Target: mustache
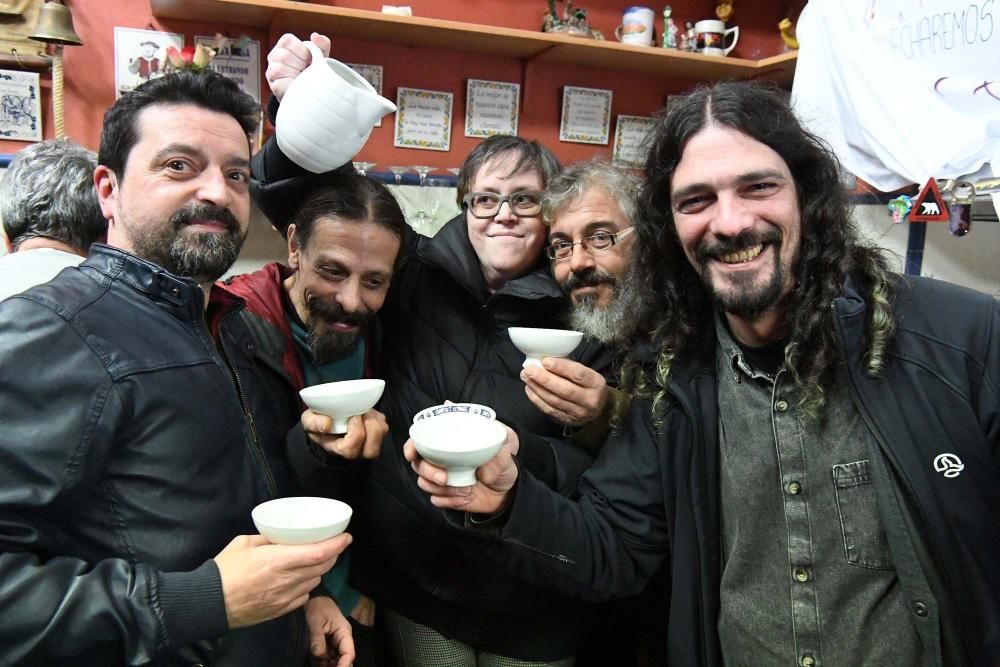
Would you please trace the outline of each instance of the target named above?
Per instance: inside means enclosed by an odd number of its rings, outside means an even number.
[[[610,274],[599,270],[595,268],[589,268],[579,273],[575,273],[571,272],[568,278],[562,285],[564,291],[569,292],[584,287],[596,287],[602,284],[606,284],[614,286],[617,284],[617,280]]]
[[[310,319],[319,319],[327,321],[336,321],[355,326],[365,326],[373,318],[374,313],[367,309],[356,311],[348,311],[334,301],[325,301],[315,297],[311,297],[306,300],[310,315]]]
[[[176,230],[186,225],[201,221],[213,221],[222,224],[227,232],[239,234],[241,231],[239,222],[230,209],[203,203],[187,205],[176,211],[169,220]]]
[[[780,245],[782,238],[780,233],[776,230],[759,231],[755,230],[747,230],[735,236],[714,242],[706,241],[700,244],[696,251],[696,258],[702,263],[711,258],[724,254],[739,252],[753,247],[759,244],[765,245],[769,244]]]

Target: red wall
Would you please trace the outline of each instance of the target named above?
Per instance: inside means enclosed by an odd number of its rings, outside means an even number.
[[[523,86],[518,134],[544,142],[565,162],[611,153],[611,147],[558,142],[558,129],[563,85],[573,85],[613,90],[612,114],[649,115],[662,107],[667,96],[692,87],[693,81],[580,67],[531,64],[516,60],[386,44],[334,37],[333,56],[343,61],[383,65],[384,71],[383,95],[394,100],[399,85],[454,93],[452,140],[450,152],[393,148],[391,115],[374,133],[358,158],[379,163],[378,171],[392,165],[425,164],[442,168],[458,166],[478,140],[464,137],[465,87],[468,77],[517,82]],[[65,123],[68,135],[91,148],[97,148],[103,111],[114,102],[114,26],[182,32],[190,44],[195,34],[213,34],[218,30],[235,37],[245,29],[195,21],[160,21],[152,17],[148,0],[117,0],[113,3],[90,0],[69,0],[75,27],[85,46],[65,48]],[[541,0],[395,0],[410,5],[415,15],[537,31],[547,4]],[[757,59],[780,53],[783,47],[775,24],[788,13],[795,17],[805,0],[746,0],[737,3],[734,23],[741,26],[741,39],[732,56]],[[592,26],[612,38],[623,8],[637,3],[626,0],[582,0]],[[674,14],[680,22],[714,17],[714,2],[703,0],[673,0]],[[262,74],[266,66],[266,52],[281,33],[288,29],[305,38],[311,29],[308,25],[290,25],[244,32],[262,43]],[[338,0],[324,3],[343,7],[380,10],[382,0]],[[49,99],[43,92],[46,138],[53,134]],[[25,145],[21,142],[0,141],[0,153],[14,152]]]

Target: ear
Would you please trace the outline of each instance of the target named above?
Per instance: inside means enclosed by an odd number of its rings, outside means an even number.
[[[13,245],[11,241],[4,230],[0,229],[0,238],[2,238],[6,253],[9,254],[13,252]]]
[[[290,223],[286,232],[288,248],[288,266],[294,270],[298,270],[301,249],[296,234],[296,226]]]
[[[116,174],[106,166],[102,165],[98,165],[95,170],[94,175],[94,182],[102,213],[105,218],[110,221],[113,220],[118,191],[118,180]]]

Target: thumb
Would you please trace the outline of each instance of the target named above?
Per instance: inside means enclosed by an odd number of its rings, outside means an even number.
[[[325,624],[319,626],[310,624],[309,629],[309,638],[310,652],[315,658],[327,657],[327,643],[325,631]]]
[[[254,535],[248,535],[246,541],[249,547],[256,547],[271,544],[271,543],[267,538],[259,534]]]

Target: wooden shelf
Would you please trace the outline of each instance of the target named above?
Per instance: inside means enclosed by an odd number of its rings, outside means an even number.
[[[344,37],[409,46],[520,59],[528,62],[585,66],[696,80],[743,80],[765,78],[786,86],[792,82],[797,54],[792,52],[757,61],[737,58],[707,56],[670,50],[591,40],[561,35],[444,20],[388,15],[373,11],[352,9],[284,0],[151,0],[152,14],[161,19],[209,21],[228,25],[269,28],[275,25],[300,25],[335,37]]]

